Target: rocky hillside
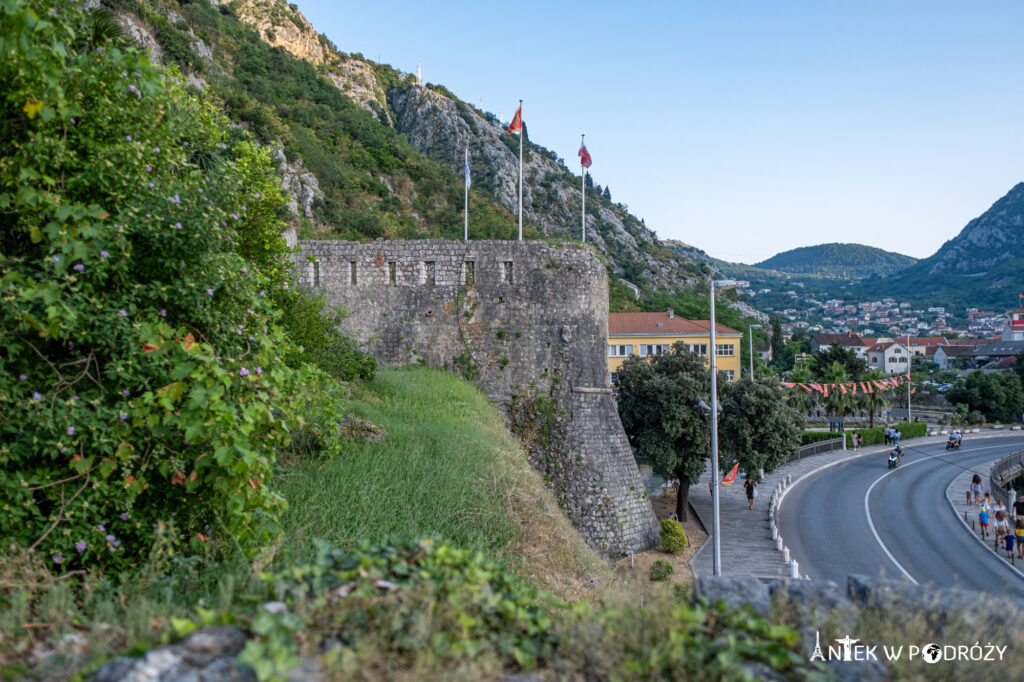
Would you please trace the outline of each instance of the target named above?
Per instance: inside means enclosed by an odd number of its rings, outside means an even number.
[[[275,149],[284,186],[291,196],[293,235],[352,239],[462,237],[462,150],[468,144],[474,171],[470,202],[471,238],[512,238],[516,232],[518,142],[494,117],[459,100],[441,85],[419,85],[413,76],[341,51],[313,28],[297,8],[281,0],[198,0],[186,3],[169,0],[102,0],[117,16],[127,38],[147,48],[153,61],[178,67],[191,84],[222,100],[230,118]],[[619,204],[601,196],[600,187],[587,188],[588,240],[607,259],[611,273],[644,287],[672,289],[692,284],[702,271],[696,263],[663,247],[651,230]],[[524,237],[579,238],[580,181],[556,154],[530,141],[527,129],[524,162]]]
[[[870,293],[883,290],[898,291],[911,300],[957,305],[963,303],[978,306],[1011,307],[1016,304],[1018,293],[1024,284],[1021,274],[1024,269],[1024,183],[1019,183],[981,215],[968,223],[958,235],[944,244],[935,254],[894,275],[879,281],[870,281],[861,285],[861,290]]]
[[[907,256],[860,244],[846,243],[830,243],[793,249],[776,255],[764,261],[754,264],[756,268],[771,269],[796,274],[813,274],[842,276],[852,279],[869,277],[874,274],[883,275],[895,273],[915,263],[917,259]]]

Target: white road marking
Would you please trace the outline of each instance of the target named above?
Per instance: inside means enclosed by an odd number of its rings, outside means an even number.
[[[897,561],[880,537],[872,520],[869,505],[869,497],[872,490],[878,483],[888,476],[898,471],[903,467],[907,467],[924,462],[930,459],[945,456],[948,452],[943,452],[936,455],[923,455],[921,459],[911,462],[889,471],[881,476],[872,483],[867,490],[864,497],[864,504],[865,512],[869,526],[878,544],[886,555],[899,570],[912,582],[916,585],[920,583]],[[1005,447],[1006,446],[989,446],[980,448],[971,448],[962,452],[975,452],[983,450]]]

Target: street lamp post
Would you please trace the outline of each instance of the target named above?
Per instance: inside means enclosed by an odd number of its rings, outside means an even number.
[[[761,328],[762,324],[751,324],[748,329],[749,341],[749,356],[750,370],[749,377],[752,382],[754,379],[753,347],[752,344],[752,330],[755,328]]]
[[[908,367],[907,376],[907,410],[908,408],[907,417],[908,424],[912,421],[911,416],[911,387],[910,380],[912,365],[912,353],[910,349],[910,334],[908,331],[907,336]]]
[[[717,576],[721,575],[721,554],[719,498],[718,437],[718,417],[716,355],[715,288],[735,285],[735,280],[710,280],[710,387],[711,409],[711,440],[713,499],[713,533],[714,537],[713,546],[713,573]]]

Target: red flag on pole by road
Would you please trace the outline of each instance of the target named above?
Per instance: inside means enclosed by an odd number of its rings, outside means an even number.
[[[578,154],[580,158],[582,167],[587,168],[591,167],[592,163],[592,159],[585,145],[581,144]]]
[[[731,485],[735,480],[737,476],[738,468],[738,462],[730,471],[721,481],[722,485]]]
[[[510,124],[508,131],[510,134],[516,131],[522,131],[522,105],[520,105],[515,114]]]

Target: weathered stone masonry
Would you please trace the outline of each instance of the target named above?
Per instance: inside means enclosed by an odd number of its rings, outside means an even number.
[[[548,405],[545,446],[530,448],[531,463],[544,475],[571,519],[592,547],[610,554],[646,549],[657,541],[657,522],[606,384],[608,286],[604,267],[589,250],[581,246],[509,241],[377,241],[371,244],[334,241],[302,241],[296,263],[301,284],[324,292],[330,305],[349,310],[341,329],[358,340],[385,366],[412,364],[476,366],[478,384],[510,417],[522,418],[524,405]]]

